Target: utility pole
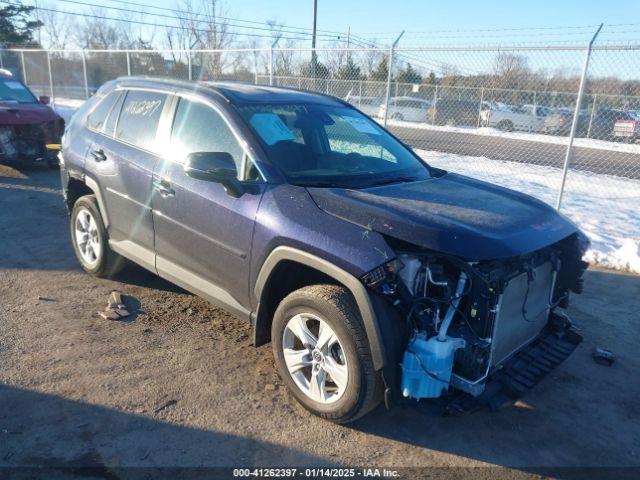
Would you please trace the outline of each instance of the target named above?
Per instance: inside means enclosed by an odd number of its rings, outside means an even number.
[[[316,49],[315,51],[316,45],[316,38],[317,16],[317,0],[313,0],[313,17],[312,40],[312,53],[311,60],[313,76],[315,77],[317,73],[317,62]]]

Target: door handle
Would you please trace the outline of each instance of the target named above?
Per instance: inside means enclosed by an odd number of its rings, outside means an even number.
[[[175,196],[175,191],[170,187],[170,183],[164,179],[159,181],[154,179],[153,185],[155,190],[159,192],[162,197],[166,198]]]
[[[95,161],[98,162],[106,161],[107,159],[106,155],[102,149],[97,149],[99,150],[93,150],[90,152]]]

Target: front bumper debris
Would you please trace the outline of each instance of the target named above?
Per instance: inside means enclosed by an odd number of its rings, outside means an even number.
[[[553,318],[537,338],[504,363],[501,369],[491,375],[482,394],[478,398],[462,392],[455,392],[453,399],[445,406],[445,414],[458,415],[470,412],[485,407],[495,410],[512,404],[535,386],[548,374],[571,355],[583,339],[567,318],[563,316],[552,314]]]

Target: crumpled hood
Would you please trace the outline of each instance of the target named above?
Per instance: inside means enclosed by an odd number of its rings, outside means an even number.
[[[504,188],[452,173],[448,173],[441,177],[415,182],[381,186],[358,190],[342,189],[308,188],[309,193],[321,210],[371,230],[429,249],[471,260],[495,259],[514,256],[533,251],[556,242],[577,231],[576,226],[545,203],[526,195]]]
[[[12,103],[8,102],[4,103],[0,101],[0,125],[17,125],[38,124],[60,119],[61,117],[57,114],[49,107],[45,105],[37,103],[29,104]]]

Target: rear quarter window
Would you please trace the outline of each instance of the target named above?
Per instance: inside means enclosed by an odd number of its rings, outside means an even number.
[[[120,92],[116,91],[112,91],[101,99],[97,99],[98,103],[87,118],[87,125],[91,130],[102,131],[109,113],[118,98]]]
[[[120,140],[142,148],[151,150],[155,141],[156,133],[160,118],[163,109],[167,98],[166,94],[154,92],[131,90],[127,94],[123,104],[117,124],[115,137]]]

